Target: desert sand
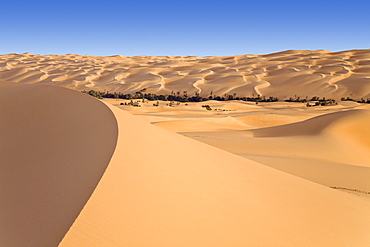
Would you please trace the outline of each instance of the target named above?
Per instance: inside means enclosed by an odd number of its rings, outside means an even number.
[[[0,79],[14,82],[25,83],[51,84],[66,87],[80,91],[90,89],[115,92],[134,93],[144,88],[150,93],[165,94],[187,91],[190,96],[198,92],[202,96],[231,94],[236,93],[244,96],[261,95],[278,97],[282,99],[296,95],[300,97],[311,97],[315,96],[336,98],[345,97],[350,97],[358,99],[370,97],[369,75],[370,71],[370,50],[353,50],[338,52],[333,52],[322,50],[313,51],[303,50],[291,50],[267,55],[243,55],[222,57],[168,56],[155,57],[151,56],[134,56],[130,57],[120,56],[103,57],[75,55],[76,54],[59,55],[8,54],[0,56]]]
[[[203,144],[151,125],[117,108],[111,107],[118,121],[119,135],[116,150],[108,167],[97,188],[83,210],[59,246],[245,246],[329,246],[367,245],[370,240],[368,234],[370,217],[369,212],[370,202],[364,201],[355,196],[344,193],[295,177],[221,150]]]
[[[370,105],[351,102],[342,102],[334,106],[306,107],[304,103],[294,103],[280,102],[255,104],[251,102],[233,101],[226,102],[210,101],[206,102],[214,110],[208,111],[200,106],[206,103],[190,103],[172,107],[166,106],[166,102],[161,102],[159,107],[153,107],[151,103],[141,103],[141,107],[123,106],[119,104],[128,100],[122,100],[106,99],[105,101],[133,114],[155,125],[178,133],[235,154],[326,186],[340,188],[345,191],[370,199],[370,181],[366,178],[370,177],[370,132],[367,125],[370,120]],[[365,193],[356,192],[361,191]]]
[[[288,51],[266,55],[248,55],[224,57],[126,57],[122,56],[100,57],[73,55],[52,55],[12,54],[0,56],[0,111],[3,118],[0,124],[1,153],[0,240],[1,246],[202,246],[369,246],[370,240],[370,131],[367,126],[370,119],[370,105],[349,101],[340,101],[341,96],[357,99],[370,97],[370,53],[367,49],[340,52],[318,51]],[[100,100],[76,91],[93,89],[113,92],[134,93],[144,88],[150,93],[165,94],[177,92],[199,93],[204,96],[236,93],[241,96],[261,95],[278,97],[282,99],[292,96],[307,97],[317,96],[336,98],[339,105],[306,107],[304,103],[277,102],[207,101],[212,110],[206,110],[201,102],[168,106],[168,102],[159,102],[159,107],[148,101],[140,102],[140,108],[122,104],[129,100],[115,99]]]

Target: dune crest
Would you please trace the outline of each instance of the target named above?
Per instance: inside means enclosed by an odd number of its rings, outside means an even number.
[[[342,111],[326,114],[321,115],[301,122],[285,125],[267,128],[264,128],[252,131],[256,137],[272,137],[293,136],[316,135],[324,132],[328,132],[337,133],[337,128],[345,129],[342,127],[344,124],[346,130],[350,131],[355,132],[356,130],[353,125],[364,126],[370,121],[370,111],[363,109],[356,109],[352,110]],[[339,133],[343,135],[343,132]]]

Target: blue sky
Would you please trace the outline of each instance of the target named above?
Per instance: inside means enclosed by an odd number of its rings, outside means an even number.
[[[235,0],[221,1],[162,1],[158,0],[116,1],[107,0],[73,1],[66,0],[42,1],[2,0],[0,4],[0,54],[29,52],[35,54],[65,54],[70,53],[96,55],[124,55],[128,56],[141,55],[195,55],[199,56],[220,55],[263,54],[291,49],[324,49],[334,51],[353,49],[370,49],[370,1],[345,0],[295,1],[239,1]]]

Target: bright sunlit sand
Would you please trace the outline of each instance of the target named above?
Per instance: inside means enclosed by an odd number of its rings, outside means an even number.
[[[41,246],[80,247],[123,246],[147,247],[182,246],[370,246],[370,104],[366,102],[370,96],[370,50],[353,50],[340,52],[291,50],[267,55],[246,55],[222,57],[169,56],[163,57],[144,56],[130,57],[121,56],[103,57],[72,55],[48,55],[12,54],[0,56],[0,170],[1,183],[0,204],[0,246]],[[147,100],[153,95],[176,96],[187,101],[191,97],[212,99],[201,102]],[[114,98],[96,99],[81,90],[98,92]],[[278,98],[278,102],[267,102],[268,97]],[[130,99],[121,99],[130,93]]]
[[[188,103],[187,107],[184,103],[174,107],[168,107],[166,102],[161,102],[160,107],[153,107],[151,103],[143,103],[141,107],[123,106],[119,104],[124,101],[107,99],[106,101],[134,114],[155,125],[178,133],[235,154],[324,185],[330,187],[337,187],[350,193],[354,193],[364,197],[369,197],[370,185],[368,178],[370,174],[370,137],[367,128],[370,117],[370,105],[363,105],[352,102],[343,102],[339,105],[322,107],[307,107],[302,103],[261,103],[257,106],[249,102],[226,102],[206,101],[212,109],[229,109],[229,111],[207,110],[201,107],[204,103]],[[358,193],[359,189],[364,193]]]

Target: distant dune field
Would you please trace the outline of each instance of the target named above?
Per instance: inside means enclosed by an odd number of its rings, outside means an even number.
[[[11,54],[0,57],[0,246],[13,247],[103,247],[180,247],[309,246],[368,247],[370,242],[370,119],[370,104],[353,101],[340,101],[341,96],[357,99],[370,97],[370,50],[353,50],[340,52],[318,51],[288,51],[266,55],[247,55],[223,57],[152,57],[148,56],[128,57],[121,56],[103,57],[72,55],[51,55]],[[329,97],[337,99],[337,104],[309,106],[304,102],[254,102],[234,100],[230,101],[183,102],[153,101],[134,99],[136,106],[126,99],[97,99],[77,91],[92,89],[111,92],[134,93],[145,88],[147,93],[168,94],[186,91],[190,94],[199,93],[204,96],[236,93],[241,96],[264,95],[284,99],[290,97]]]
[[[121,56],[101,57],[74,55],[50,55],[10,54],[0,56],[0,79],[15,82],[32,84],[36,83],[57,85],[77,90],[84,90],[93,89],[103,91],[134,93],[146,88],[148,93],[165,94],[187,91],[189,95],[198,93],[202,96],[213,95],[236,94],[242,96],[262,95],[279,97],[283,99],[290,96],[309,97],[315,96],[336,98],[345,97],[350,97],[358,99],[370,97],[370,50],[352,50],[339,52],[298,50],[291,50],[267,55],[244,55],[221,57],[169,56],[137,56],[129,57]]]

